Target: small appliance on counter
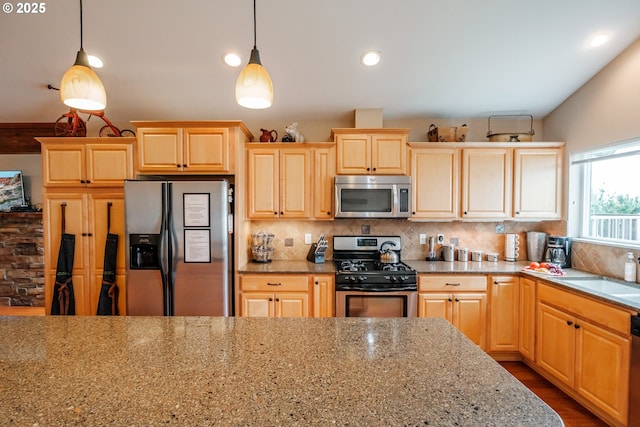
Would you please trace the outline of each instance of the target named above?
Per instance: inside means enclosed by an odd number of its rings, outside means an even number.
[[[545,253],[545,249],[547,236],[545,232],[529,231],[527,234],[527,256],[529,261],[539,262],[543,260]]]
[[[519,235],[514,233],[505,234],[505,261],[509,261],[512,262],[516,261],[519,255]]]
[[[435,248],[435,238],[431,235],[428,240],[428,254],[426,257],[426,261],[434,261],[438,260],[438,259]]]
[[[549,235],[547,241],[547,247],[545,255],[545,261],[557,265],[562,268],[571,268],[571,238],[563,236],[553,236]]]
[[[253,262],[260,263],[266,263],[271,262],[274,250],[272,246],[274,234],[270,233],[261,230],[257,233],[251,235],[252,239],[252,243],[251,250],[252,250]]]
[[[328,241],[326,240],[324,235],[321,235],[318,242],[312,244],[307,254],[306,259],[311,262],[318,263],[325,263],[325,252],[328,247]]]

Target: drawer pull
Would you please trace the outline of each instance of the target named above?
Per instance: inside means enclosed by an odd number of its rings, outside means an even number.
[[[282,286],[282,283],[273,283],[267,282],[267,285],[270,286]]]
[[[459,286],[462,284],[458,283],[446,283],[446,286]]]

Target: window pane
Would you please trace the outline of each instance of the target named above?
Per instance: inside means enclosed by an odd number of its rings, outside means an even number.
[[[594,161],[586,164],[584,170],[588,193],[583,208],[588,209],[589,215],[583,217],[588,223],[583,227],[588,237],[602,239],[624,241],[639,241],[640,199],[640,154],[633,152],[625,155],[618,151],[617,156],[613,156],[607,159]]]

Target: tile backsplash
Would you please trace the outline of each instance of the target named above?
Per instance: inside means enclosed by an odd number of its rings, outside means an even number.
[[[337,219],[332,221],[289,221],[285,220],[265,221],[252,221],[251,226],[251,233],[256,233],[261,230],[275,234],[273,245],[274,251],[273,259],[284,260],[298,260],[305,259],[309,246],[304,244],[304,233],[311,233],[314,243],[322,233],[329,241],[330,245],[326,255],[327,259],[332,259],[332,237],[336,235],[362,235],[362,226],[369,226],[370,235],[397,235],[401,237],[403,246],[401,257],[407,260],[423,259],[427,256],[428,246],[419,244],[419,235],[425,233],[427,237],[443,233],[446,244],[453,238],[457,238],[460,247],[487,252],[497,252],[504,260],[504,234],[496,234],[496,225],[504,224],[504,233],[516,233],[520,235],[520,243],[519,260],[527,260],[526,231],[540,231],[555,235],[563,235],[566,229],[566,223],[562,221],[524,222],[415,222],[404,220]],[[285,246],[285,239],[293,239],[293,246]]]

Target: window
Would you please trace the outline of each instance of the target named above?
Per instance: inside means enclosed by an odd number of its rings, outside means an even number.
[[[571,189],[572,199],[576,202],[570,204],[573,209],[569,218],[577,222],[576,227],[570,227],[578,237],[609,242],[636,245],[640,244],[640,138],[621,143],[571,155]]]

